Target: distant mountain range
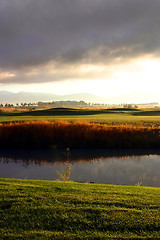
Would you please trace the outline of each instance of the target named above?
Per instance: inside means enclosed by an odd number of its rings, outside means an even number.
[[[123,95],[116,97],[99,97],[95,95],[86,93],[75,94],[65,95],[57,95],[49,93],[26,92],[21,92],[15,93],[7,91],[0,91],[0,103],[4,104],[7,103],[12,103],[12,104],[29,102],[36,103],[40,101],[45,101],[43,102],[51,101],[49,102],[56,101],[65,101],[69,100],[76,101],[84,101],[88,103],[102,103],[106,104],[129,103],[142,103],[153,102],[157,102],[157,99],[154,99],[152,95],[149,93],[144,94],[146,95],[139,93],[135,93]]]
[[[102,99],[99,97],[91,94],[85,93],[76,94],[64,95],[57,95],[49,93],[45,93],[29,92],[21,92],[15,93],[7,91],[0,91],[0,103],[11,103],[15,104],[17,103],[32,102],[45,101],[43,102],[50,101],[65,101],[69,100],[82,101],[96,103],[102,102]]]

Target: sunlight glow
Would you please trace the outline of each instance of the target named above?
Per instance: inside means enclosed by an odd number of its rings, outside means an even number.
[[[41,92],[51,93],[53,94],[62,95],[78,93],[88,93],[93,94],[99,96],[110,96],[114,97],[121,96],[125,94],[138,93],[145,96],[149,93],[153,96],[160,96],[160,92],[159,93],[160,85],[160,59],[148,58],[144,57],[133,61],[127,62],[125,64],[109,65],[81,65],[74,68],[72,65],[68,70],[67,74],[67,67],[62,68],[60,74],[66,76],[66,78],[58,80],[59,73],[57,69],[53,68],[53,63],[47,66],[38,71],[38,69],[34,69],[28,73],[30,76],[45,77],[45,74],[49,74],[51,78],[57,73],[57,81],[55,77],[52,82],[46,82],[30,84],[13,84],[8,84],[4,90],[12,91],[16,92],[20,91]],[[13,77],[16,75],[6,72],[8,73],[1,73],[0,78],[6,78]],[[48,71],[43,74],[43,70],[47,70]],[[155,98],[160,101],[160,97]],[[148,97],[149,100],[149,94]]]

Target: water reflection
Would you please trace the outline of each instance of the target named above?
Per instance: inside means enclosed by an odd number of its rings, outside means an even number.
[[[131,185],[135,185],[139,183],[143,186],[153,186],[160,187],[160,152],[155,152],[149,150],[145,151],[133,150],[135,151],[113,151],[105,149],[105,150],[88,149],[82,150],[50,150],[12,150],[8,151],[6,150],[0,151],[0,177],[19,178],[39,179],[54,180],[58,178],[57,173],[62,171],[64,167],[64,162],[68,161],[71,167],[70,180],[82,182],[89,182],[113,184]]]

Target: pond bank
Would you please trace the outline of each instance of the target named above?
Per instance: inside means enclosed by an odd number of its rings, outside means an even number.
[[[141,186],[147,186],[160,187],[160,151],[156,151],[151,149],[143,150],[115,150],[86,148],[88,149],[20,149],[0,150],[0,178],[32,179],[51,180],[56,180],[58,177],[57,172],[61,172],[70,169],[70,180],[76,182],[89,182],[109,184],[132,185],[141,184]]]

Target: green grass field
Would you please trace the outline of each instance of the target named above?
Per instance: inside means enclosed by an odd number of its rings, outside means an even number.
[[[81,120],[84,121],[97,122],[113,124],[115,125],[120,124],[126,124],[139,125],[152,126],[150,125],[159,126],[160,124],[160,111],[156,109],[147,110],[127,109],[76,109],[62,108],[58,108],[56,109],[37,110],[33,111],[13,112],[5,112],[1,111],[0,114],[0,122],[16,121],[35,120],[60,120],[58,119],[73,121]]]
[[[83,183],[77,183],[46,181],[4,179],[0,179],[0,232],[0,239],[10,240],[19,239],[57,239],[61,240],[66,239],[116,239],[160,239],[160,188],[121,186],[106,185]]]

